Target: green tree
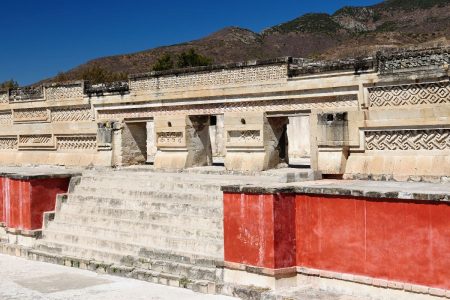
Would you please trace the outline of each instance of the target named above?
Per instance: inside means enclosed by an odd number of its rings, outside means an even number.
[[[108,70],[105,69],[99,65],[96,64],[91,67],[88,68],[83,71],[81,76],[83,80],[87,80],[88,81],[92,84],[107,83],[117,81],[122,81],[127,79],[128,75],[128,74],[121,72],[112,72]]]
[[[212,59],[202,55],[198,54],[194,49],[191,49],[186,52],[183,52],[177,56],[177,67],[180,68],[192,67],[203,66],[207,66],[212,64]]]
[[[54,81],[59,83],[67,81],[69,81],[69,77],[63,72],[59,72],[55,78]]]
[[[0,83],[0,89],[5,90],[12,89],[20,87],[19,86],[18,82],[12,79],[4,82]]]
[[[152,71],[162,71],[169,70],[174,68],[174,63],[170,54],[168,53],[164,53],[163,56],[160,57],[154,65],[152,69],[154,70]]]

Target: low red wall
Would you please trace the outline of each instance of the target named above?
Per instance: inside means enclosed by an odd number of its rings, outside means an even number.
[[[226,194],[224,198],[224,229],[225,261],[245,264],[255,266],[275,269],[295,266],[295,196],[237,194]]]
[[[0,177],[0,223],[5,224],[6,222],[5,215],[5,211],[4,202],[6,191],[4,188],[4,181],[7,180],[3,177]]]
[[[395,200],[386,200],[380,201],[361,198],[351,198],[298,195],[296,199],[296,207],[297,265],[326,270],[363,275],[397,281],[440,287],[450,289],[450,205],[426,202],[410,202]]]
[[[252,195],[224,193],[224,204],[225,261],[273,269],[294,266],[299,266],[331,271],[361,275],[390,280],[450,289],[450,205],[436,202],[411,202],[394,199],[379,200],[363,198],[315,195]]]
[[[67,192],[70,178],[31,179],[27,180],[9,178],[3,177],[0,181],[0,187],[2,191],[0,201],[0,207],[2,207],[2,219],[7,228],[11,228],[25,230],[34,230],[42,228],[43,212],[54,210],[56,201],[56,195]]]

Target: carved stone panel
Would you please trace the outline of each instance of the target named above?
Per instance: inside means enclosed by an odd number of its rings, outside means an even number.
[[[85,121],[89,121],[93,119],[91,107],[83,107],[81,108],[58,108],[52,109],[51,115],[52,117],[52,122],[70,122]]]
[[[24,123],[45,122],[49,122],[50,120],[50,110],[46,108],[30,108],[28,109],[18,109],[13,111],[13,118],[15,123]]]
[[[0,150],[13,150],[17,149],[18,144],[17,137],[15,136],[8,136],[4,137],[0,137]]]
[[[46,87],[45,93],[46,97],[46,100],[54,100],[69,99],[73,99],[82,98],[84,95],[83,87],[81,83],[74,83],[76,84],[64,85],[60,85],[50,86]]]
[[[55,147],[54,139],[52,135],[50,134],[41,134],[37,135],[20,135],[19,138],[19,148],[23,148],[40,149],[44,148],[46,149]]]
[[[428,129],[424,130],[404,130],[382,131],[365,131],[365,138],[366,150],[390,151],[401,150],[399,151],[418,150],[450,150],[450,129]]]
[[[172,75],[157,77],[150,77],[136,78],[131,80],[130,85],[131,91],[143,91],[179,89],[198,87],[204,87],[233,85],[273,80],[277,80],[287,78],[287,65],[267,65],[265,66],[256,66],[243,68],[227,69],[195,73],[191,73]]]
[[[450,104],[450,85],[449,81],[444,83],[418,84],[383,87],[369,88],[369,93],[370,107],[396,107],[403,106],[426,105],[446,104]]]
[[[10,111],[5,111],[7,112],[0,112],[0,124],[3,125],[10,125],[12,122],[12,115]]]
[[[240,131],[234,130],[228,132],[228,142],[235,143],[261,142],[261,131],[259,130],[246,130]]]
[[[84,136],[77,135],[75,136],[58,136],[57,139],[57,149],[60,150],[96,150],[97,145],[97,141],[96,136],[92,135],[88,135]]]
[[[177,132],[157,132],[157,146],[160,147],[185,147],[186,143],[184,137],[184,133],[181,131]]]
[[[318,109],[323,110],[337,110],[335,109],[345,110],[358,107],[358,100],[353,96],[333,97],[325,99],[298,99],[280,100],[258,101],[234,103],[212,104],[204,104],[185,106],[178,106],[151,108],[130,109],[108,110],[98,110],[98,118],[103,120],[109,120],[125,118],[138,118],[151,117],[163,115],[183,114],[190,115],[215,115],[230,112],[251,112],[256,111],[260,112],[304,110]]]

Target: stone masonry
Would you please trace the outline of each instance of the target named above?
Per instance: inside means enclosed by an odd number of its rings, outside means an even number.
[[[288,58],[134,75],[127,82],[93,85],[83,82],[50,84],[40,87],[0,91],[0,164],[12,164],[95,165],[100,166],[131,165],[154,161],[158,168],[182,168],[223,162],[229,170],[242,171],[266,170],[275,167],[280,162],[310,166],[316,171],[326,175],[365,179],[448,181],[450,153],[447,131],[450,123],[448,58],[449,48],[392,53],[382,53],[362,61],[317,62]],[[99,124],[114,124],[112,139],[106,143],[93,138],[98,136]],[[344,128],[336,126],[335,116],[346,116]],[[180,126],[175,120],[172,128],[167,124],[169,119],[186,120]],[[155,124],[145,131],[142,124]],[[276,122],[281,122],[278,129],[273,126]],[[80,154],[79,148],[90,150]]]

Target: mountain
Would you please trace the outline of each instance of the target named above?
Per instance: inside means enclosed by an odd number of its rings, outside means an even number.
[[[185,43],[151,49],[135,53],[100,58],[90,61],[54,78],[45,81],[82,79],[83,73],[94,65],[110,72],[128,74],[150,72],[155,61],[165,53],[175,55],[193,48],[199,53],[210,58],[217,64],[256,59],[266,59],[283,56],[304,57],[326,60],[371,55],[380,49],[403,48],[421,48],[449,45],[450,29],[450,0],[388,0],[376,5],[364,7],[343,7],[331,15],[323,13],[306,14],[295,19],[269,28],[260,33],[237,27],[227,27],[204,38]]]

